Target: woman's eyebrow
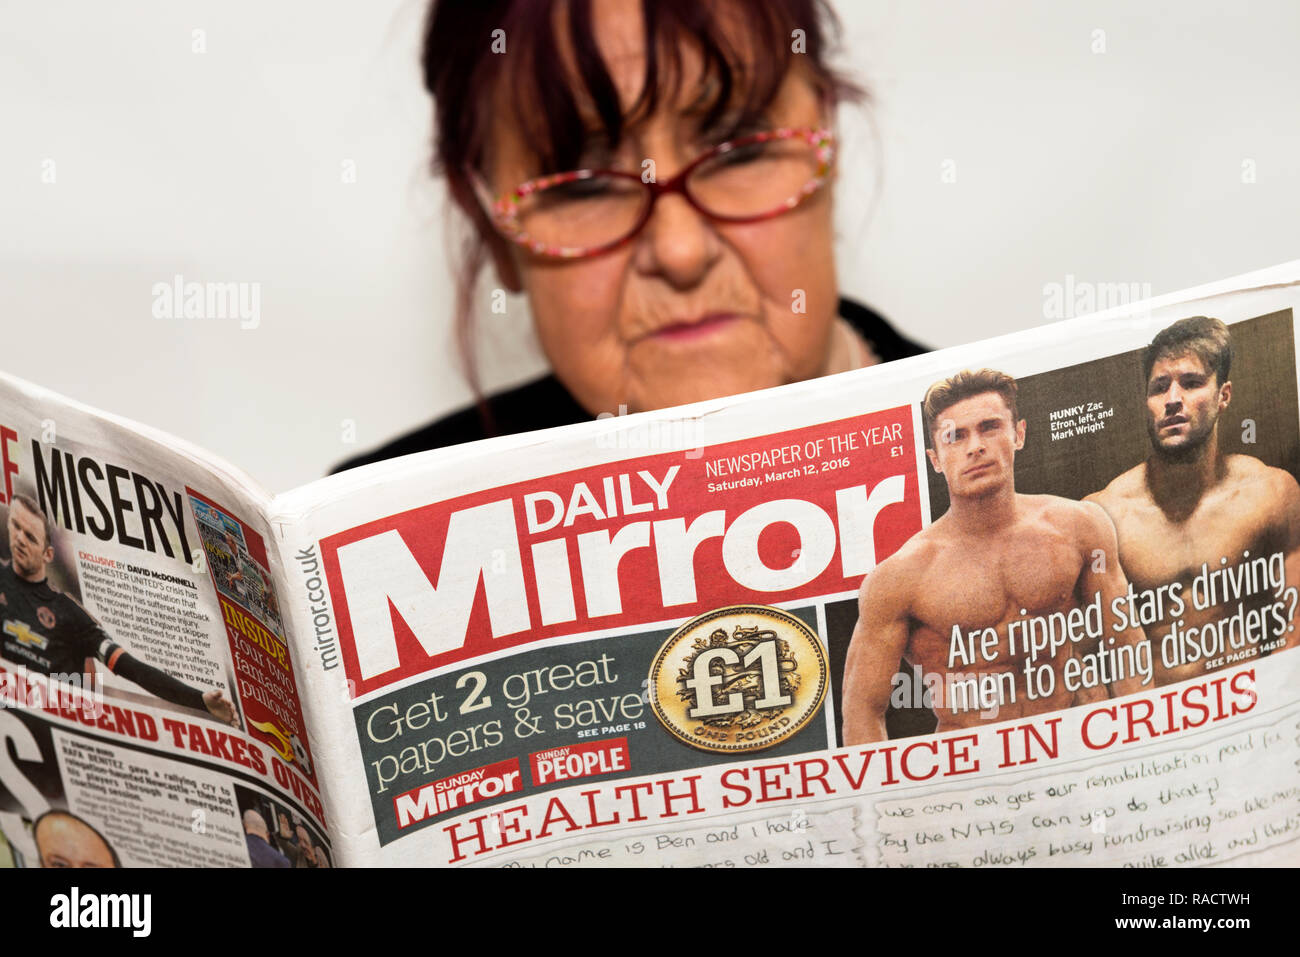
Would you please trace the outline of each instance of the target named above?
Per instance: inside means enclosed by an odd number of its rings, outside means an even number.
[[[594,128],[589,127],[584,129],[579,140],[574,145],[574,156],[581,165],[593,165],[593,161],[599,161],[604,162],[612,159],[617,148],[607,130],[598,127]]]
[[[765,112],[740,109],[725,111],[721,114],[713,117],[703,116],[696,118],[693,131],[696,135],[715,140],[729,140],[740,136],[772,129],[774,125]]]
[[[711,133],[721,131],[734,133],[751,127],[755,130],[771,127],[767,115],[773,90],[761,90],[755,86],[759,79],[737,65],[727,65],[727,81],[725,85],[712,69],[697,79],[695,95],[678,110],[683,115],[696,119],[699,131]]]
[[[754,107],[733,91],[730,106],[720,110],[712,95],[716,93],[717,81],[708,81],[713,85],[676,110],[683,123],[682,134],[693,140],[723,140],[771,129],[775,125],[764,109]],[[620,148],[644,123],[646,119],[637,119],[624,124],[616,141],[594,110],[580,108],[581,132],[578,138],[569,140],[554,158],[556,169],[550,169],[550,162],[538,175],[543,175],[571,168],[587,168],[608,166],[613,163]]]

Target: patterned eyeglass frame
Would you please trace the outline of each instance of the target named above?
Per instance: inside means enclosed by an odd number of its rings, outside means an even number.
[[[643,180],[641,174],[607,169],[582,169],[535,178],[493,198],[490,189],[475,169],[467,172],[482,207],[499,232],[507,238],[541,257],[555,259],[579,259],[599,255],[630,242],[647,225],[658,199],[672,193],[680,193],[697,212],[714,221],[730,223],[753,223],[776,217],[795,208],[820,189],[829,179],[835,156],[834,135],[828,128],[778,128],[727,141],[706,151],[665,182]],[[748,216],[719,215],[702,206],[684,186],[690,174],[704,162],[731,151],[758,143],[802,138],[814,148],[818,166],[813,177],[791,197],[773,209]],[[561,246],[543,243],[528,236],[518,221],[519,204],[531,194],[557,185],[602,176],[628,180],[649,191],[650,199],[639,218],[626,234],[613,241],[590,247]]]

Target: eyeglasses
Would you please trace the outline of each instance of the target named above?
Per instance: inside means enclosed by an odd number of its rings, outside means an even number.
[[[823,128],[780,128],[721,143],[695,159],[668,181],[658,182],[643,174],[603,169],[585,169],[538,177],[494,198],[487,186],[473,170],[469,174],[485,210],[500,233],[539,256],[558,259],[577,259],[601,254],[632,240],[649,221],[656,201],[667,194],[680,193],[695,210],[715,221],[727,223],[752,223],[772,218],[797,207],[827,182],[834,159],[833,133]]]

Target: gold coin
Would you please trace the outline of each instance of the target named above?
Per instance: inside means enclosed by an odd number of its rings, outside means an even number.
[[[717,752],[745,752],[769,748],[793,736],[809,722],[820,708],[828,683],[828,664],[819,638],[802,620],[778,608],[757,605],[739,605],[720,608],[699,616],[681,626],[667,640],[652,661],[649,684],[651,704],[660,723],[677,738],[697,748]]]

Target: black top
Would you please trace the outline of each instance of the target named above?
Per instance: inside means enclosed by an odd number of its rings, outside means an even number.
[[[553,375],[547,376],[485,399],[485,407],[471,405],[392,441],[378,449],[345,461],[332,471],[337,472],[407,454],[495,436],[508,435],[591,420],[592,416],[580,406]],[[881,362],[924,353],[928,349],[901,335],[882,316],[862,305],[841,297],[839,301],[839,314],[868,341]]]
[[[84,673],[86,658],[100,658],[100,646],[107,637],[94,620],[71,598],[52,589],[46,580],[31,582],[21,578],[13,571],[11,565],[0,562],[0,617],[3,621],[3,631],[0,635],[0,656],[43,675]]]

